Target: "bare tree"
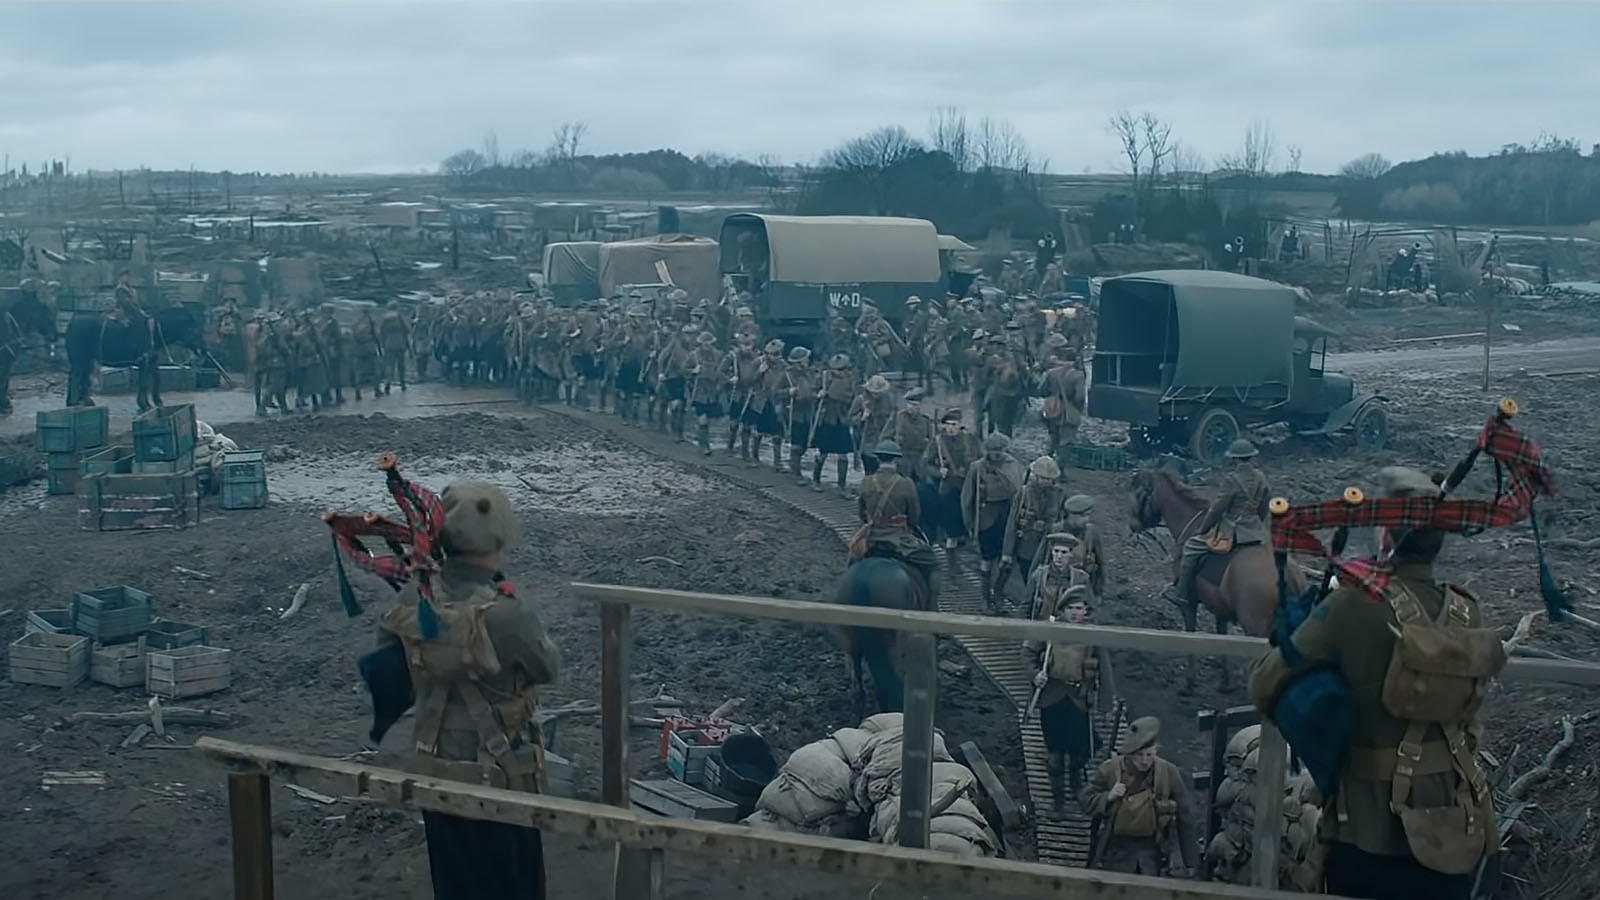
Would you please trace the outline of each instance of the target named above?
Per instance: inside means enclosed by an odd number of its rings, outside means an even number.
[[[1194,148],[1181,142],[1174,142],[1171,161],[1168,167],[1172,183],[1179,186],[1205,173],[1207,166],[1205,158]]]
[[[973,167],[973,136],[966,115],[954,106],[943,106],[935,109],[930,116],[929,131],[930,149],[946,155],[958,171],[971,171]]]
[[[497,133],[490,129],[484,136],[482,142],[482,152],[486,166],[493,168],[501,166],[501,160]]]
[[[1137,194],[1141,181],[1141,174],[1145,153],[1145,144],[1141,130],[1139,118],[1124,108],[1108,118],[1107,129],[1118,141],[1127,164],[1127,170],[1133,191]]]
[[[1288,161],[1286,172],[1292,174],[1296,174],[1300,172],[1303,152],[1299,145],[1289,144],[1286,149],[1288,157]]]
[[[1141,114],[1138,119],[1139,135],[1142,142],[1147,165],[1146,189],[1150,191],[1154,188],[1163,169],[1163,165],[1169,161],[1174,151],[1174,145],[1171,139],[1171,126],[1147,110]]]
[[[1220,167],[1233,173],[1252,178],[1262,177],[1272,172],[1276,159],[1276,138],[1270,122],[1262,120],[1253,120],[1248,127],[1239,153],[1226,155],[1219,160]]]
[[[1347,178],[1368,180],[1377,178],[1389,171],[1392,166],[1389,160],[1379,153],[1373,152],[1362,155],[1344,164],[1340,170],[1340,174]]]
[[[926,149],[901,126],[885,126],[846,142],[825,155],[822,164],[855,180],[861,190],[872,198],[872,213],[879,215],[893,214],[896,204],[897,166]]]
[[[470,177],[483,169],[486,162],[484,155],[476,150],[469,148],[457,152],[444,160],[440,165],[441,174],[462,178]]]

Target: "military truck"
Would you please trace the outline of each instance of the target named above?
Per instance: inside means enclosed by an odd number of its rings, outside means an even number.
[[[1327,342],[1335,334],[1312,320],[1295,315],[1296,292],[1288,286],[1257,278],[1210,270],[1167,270],[1127,275],[1103,281],[1088,403],[1089,415],[1128,423],[1136,453],[1182,448],[1204,463],[1216,464],[1247,427],[1285,422],[1296,435],[1342,438],[1363,449],[1381,449],[1389,437],[1389,420],[1384,397],[1356,389],[1350,377],[1326,370]]]

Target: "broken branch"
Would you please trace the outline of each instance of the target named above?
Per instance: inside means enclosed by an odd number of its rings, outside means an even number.
[[[280,620],[285,620],[297,614],[305,603],[309,592],[310,582],[301,585],[297,590],[293,597],[291,604],[279,616]]]
[[[230,714],[215,711],[185,707],[161,707],[160,714],[163,724],[227,727],[234,723]],[[92,724],[119,725],[151,723],[152,712],[148,708],[121,713],[83,712],[73,713],[69,720],[74,723],[85,722]]]
[[[682,567],[683,563],[669,557],[663,556],[646,556],[636,560],[636,563],[664,562],[678,567]]]
[[[1571,716],[1566,716],[1561,719],[1562,736],[1546,753],[1541,763],[1519,777],[1512,783],[1507,792],[1507,796],[1513,800],[1519,799],[1534,783],[1550,774],[1556,760],[1575,743],[1575,727]]]

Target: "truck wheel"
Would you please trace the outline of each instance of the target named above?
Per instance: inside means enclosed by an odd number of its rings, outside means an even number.
[[[1210,408],[1195,420],[1190,433],[1190,450],[1193,457],[1206,465],[1216,465],[1225,459],[1229,446],[1240,437],[1240,427],[1234,416],[1223,408]]]
[[[1356,446],[1362,450],[1373,451],[1384,449],[1389,435],[1389,422],[1386,410],[1381,405],[1374,404],[1366,406],[1357,414],[1351,426]]]

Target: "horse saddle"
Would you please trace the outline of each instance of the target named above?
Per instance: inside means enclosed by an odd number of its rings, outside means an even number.
[[[1212,550],[1200,560],[1195,572],[1195,577],[1215,586],[1219,586],[1232,560],[1239,548],[1233,545],[1232,539],[1226,539],[1226,549],[1218,550],[1212,548],[1208,537],[1208,547]]]

